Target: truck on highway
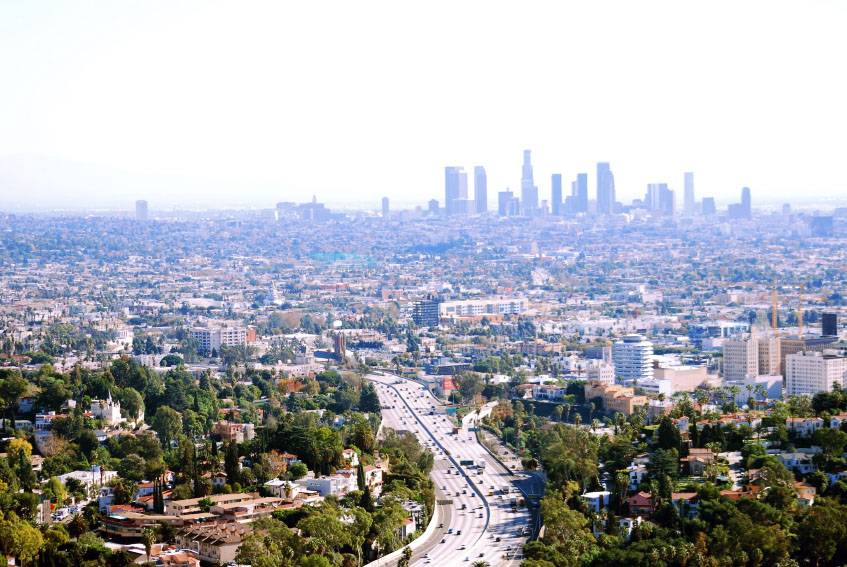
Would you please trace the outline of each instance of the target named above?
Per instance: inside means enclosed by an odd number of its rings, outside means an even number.
[[[486,468],[486,464],[485,460],[478,460],[477,462],[477,466],[482,469]]]
[[[460,429],[457,427],[453,427],[452,430],[452,434],[457,435],[459,433]]]
[[[460,460],[459,463],[462,466],[471,467],[475,464],[473,460],[463,459],[465,460]]]

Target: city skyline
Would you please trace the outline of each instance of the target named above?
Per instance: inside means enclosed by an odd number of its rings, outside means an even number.
[[[363,8],[338,4],[330,17],[317,7],[256,4],[252,10],[187,3],[137,6],[55,4],[50,10],[22,2],[0,6],[0,66],[9,87],[0,94],[0,208],[127,206],[139,198],[167,207],[268,206],[279,200],[299,200],[315,194],[327,202],[415,202],[441,196],[441,167],[452,162],[486,166],[490,207],[497,191],[521,192],[513,156],[531,147],[538,191],[547,195],[552,172],[569,181],[601,160],[613,164],[619,201],[641,196],[647,184],[661,180],[677,191],[681,172],[696,171],[698,192],[729,203],[741,186],[750,186],[762,202],[790,200],[794,194],[830,200],[847,194],[847,181],[839,165],[847,119],[841,103],[847,96],[845,80],[836,72],[847,42],[838,25],[847,17],[847,4],[813,1],[800,12],[787,2],[714,3],[699,8],[666,2],[524,7],[518,10],[486,3],[429,4],[409,19],[399,7],[379,3]],[[374,161],[379,161],[380,176],[372,175]],[[431,46],[435,34],[445,40]]]

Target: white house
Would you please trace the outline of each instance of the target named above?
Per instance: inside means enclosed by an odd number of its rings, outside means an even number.
[[[611,492],[607,491],[596,491],[594,492],[588,492],[581,495],[582,500],[585,502],[590,510],[596,513],[605,508],[608,504]]]

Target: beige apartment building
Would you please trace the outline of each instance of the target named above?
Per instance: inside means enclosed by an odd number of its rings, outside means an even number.
[[[748,335],[737,338],[725,339],[723,347],[723,375],[726,381],[740,381],[749,376],[755,376],[759,374],[759,354],[758,343],[756,339]]]

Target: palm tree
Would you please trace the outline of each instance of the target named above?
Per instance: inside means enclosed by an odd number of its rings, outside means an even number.
[[[483,560],[478,560],[471,563],[472,567],[489,567],[490,564],[487,561]]]
[[[148,527],[143,529],[142,536],[143,542],[148,563],[150,563],[152,546],[156,541],[156,535],[153,529]]]

